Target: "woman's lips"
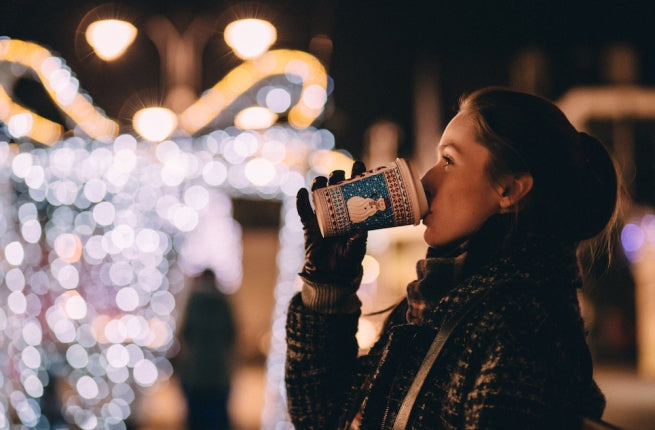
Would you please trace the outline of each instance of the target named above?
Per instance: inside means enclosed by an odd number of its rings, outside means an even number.
[[[432,196],[430,192],[426,189],[424,189],[426,195],[426,199],[428,204],[428,211],[423,215],[422,220],[422,221],[425,226],[425,222],[427,218],[432,212],[430,209],[430,205],[432,200]]]
[[[430,211],[428,211],[422,218],[422,222],[424,225],[428,225],[425,223],[428,221],[428,217],[433,213]]]

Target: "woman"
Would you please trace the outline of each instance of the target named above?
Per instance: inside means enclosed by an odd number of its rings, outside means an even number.
[[[305,231],[306,261],[302,271],[303,289],[292,301],[288,311],[286,380],[289,413],[297,429],[393,428],[398,412],[437,332],[463,309],[469,309],[446,341],[413,401],[406,427],[417,429],[492,428],[496,429],[575,428],[581,416],[600,418],[604,409],[605,399],[592,378],[592,364],[577,299],[580,280],[575,254],[582,241],[603,236],[616,223],[617,174],[611,156],[600,142],[585,133],[578,133],[558,108],[542,98],[498,88],[485,88],[461,100],[459,112],[449,123],[437,148],[438,161],[421,180],[428,196],[429,210],[423,219],[425,241],[429,247],[425,258],[417,263],[417,279],[407,286],[407,299],[392,311],[378,340],[367,356],[357,357],[356,329],[361,305],[356,293],[362,274],[361,263],[366,247],[366,232],[359,232],[350,237],[322,239],[305,189],[298,191],[297,206]],[[330,184],[345,179],[339,171],[330,174]],[[328,179],[319,176],[311,188],[325,186]],[[365,168],[357,161],[352,168],[355,176]]]

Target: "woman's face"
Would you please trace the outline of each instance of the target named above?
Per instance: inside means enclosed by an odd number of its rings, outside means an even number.
[[[423,223],[426,227],[424,238],[427,244],[433,247],[445,245],[468,236],[477,231],[490,216],[500,211],[500,202],[502,195],[502,186],[492,183],[485,170],[490,154],[488,149],[476,141],[474,120],[466,113],[459,113],[450,121],[443,134],[437,149],[438,161],[423,177],[421,181],[428,195],[428,212],[423,219]]]

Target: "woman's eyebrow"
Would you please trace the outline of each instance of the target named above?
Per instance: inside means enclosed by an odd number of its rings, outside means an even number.
[[[459,146],[454,143],[450,142],[449,142],[442,145],[438,145],[438,151],[442,151],[446,149],[449,149],[459,154],[463,153],[462,152],[459,147]]]

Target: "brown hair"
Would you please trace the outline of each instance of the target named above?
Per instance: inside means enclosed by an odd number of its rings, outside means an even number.
[[[604,241],[606,250],[610,247],[609,234],[617,225],[619,179],[615,162],[607,148],[597,139],[584,132],[578,132],[560,109],[551,102],[541,97],[497,87],[489,87],[474,92],[460,100],[460,111],[470,114],[477,124],[477,139],[491,152],[491,159],[487,166],[487,172],[493,181],[506,174],[530,173],[534,181],[533,187],[517,213],[517,228],[524,231],[555,236],[563,240],[575,242],[597,237]]]

